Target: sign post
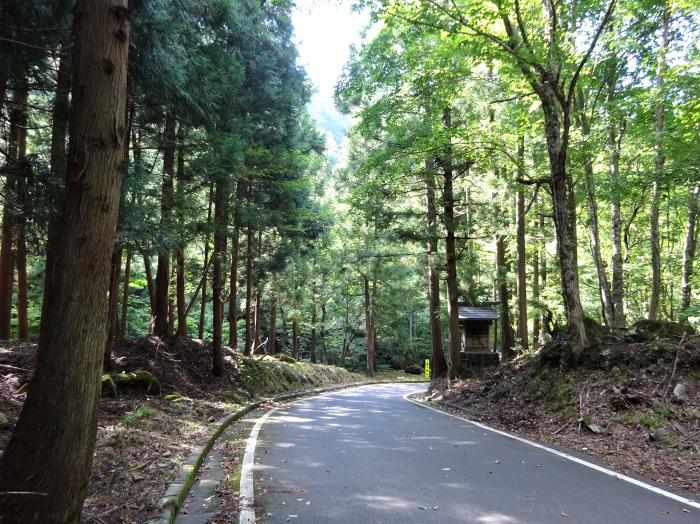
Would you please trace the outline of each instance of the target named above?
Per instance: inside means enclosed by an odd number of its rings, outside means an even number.
[[[424,375],[426,379],[430,379],[430,359],[425,359],[424,374]]]

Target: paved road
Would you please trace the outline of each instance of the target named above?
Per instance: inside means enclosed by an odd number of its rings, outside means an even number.
[[[688,506],[513,439],[485,430],[474,425],[413,404],[403,399],[403,394],[422,390],[425,386],[413,384],[369,386],[329,394],[294,403],[274,413],[262,426],[256,450],[255,483],[259,521],[267,523],[370,523],[441,523],[520,524],[573,523],[619,524],[700,523],[700,510]]]

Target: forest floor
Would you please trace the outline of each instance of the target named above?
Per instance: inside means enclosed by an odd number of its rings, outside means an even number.
[[[113,398],[101,398],[96,451],[88,493],[81,520],[86,523],[141,523],[158,514],[157,502],[174,479],[194,446],[203,444],[212,429],[212,424],[254,399],[305,389],[364,381],[365,377],[337,367],[289,361],[268,356],[245,358],[239,353],[227,349],[225,357],[226,373],[224,378],[214,378],[211,373],[211,347],[199,340],[186,340],[167,345],[156,337],[147,335],[116,346],[113,354],[115,365],[111,375],[145,369],[158,379],[161,392],[139,390],[120,392]],[[26,395],[24,385],[30,378],[36,351],[36,345],[9,343],[0,346],[0,450],[7,444]],[[110,385],[103,382],[103,393],[110,393]],[[232,461],[236,450],[228,449]]]
[[[522,355],[510,363],[499,368],[472,373],[452,383],[448,390],[445,382],[434,383],[426,398],[449,410],[457,408],[470,418],[505,431],[593,456],[600,462],[624,474],[637,474],[700,495],[700,336],[659,336],[634,330],[623,337],[606,337],[585,355],[583,363],[575,369],[561,370],[559,362],[563,341],[554,341],[535,354]]]

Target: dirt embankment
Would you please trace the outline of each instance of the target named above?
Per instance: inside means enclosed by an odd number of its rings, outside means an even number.
[[[101,523],[141,523],[158,514],[156,505],[169,483],[173,482],[184,461],[194,446],[202,443],[210,433],[212,424],[254,398],[320,386],[356,382],[363,378],[336,367],[296,362],[287,357],[244,357],[239,353],[227,349],[225,356],[226,372],[223,378],[214,378],[211,373],[212,359],[210,346],[199,340],[181,340],[166,344],[157,337],[146,336],[123,343],[115,347],[112,379],[118,389],[115,397],[113,385],[106,379],[103,384],[103,397],[101,401],[96,451],[89,491],[82,517],[82,522]],[[31,377],[36,351],[34,344],[8,344],[0,347],[0,450],[5,447],[25,399],[26,383]]]
[[[458,406],[476,420],[540,441],[559,445],[592,455],[622,473],[638,473],[650,478],[700,495],[700,337],[688,334],[685,329],[651,329],[642,323],[620,338],[597,332],[594,345],[585,352],[577,368],[561,369],[568,350],[566,339],[554,340],[535,355],[523,356],[497,369],[471,375],[457,381],[446,391],[444,383],[435,384],[428,398]]]

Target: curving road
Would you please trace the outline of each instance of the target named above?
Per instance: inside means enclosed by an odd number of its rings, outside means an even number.
[[[569,523],[623,524],[700,523],[700,505],[693,502],[684,503],[512,438],[414,404],[404,399],[404,395],[425,389],[419,384],[361,386],[296,402],[272,413],[261,427],[255,452],[254,479],[258,523],[402,523],[441,523],[524,524]],[[647,481],[654,490],[660,485]]]

